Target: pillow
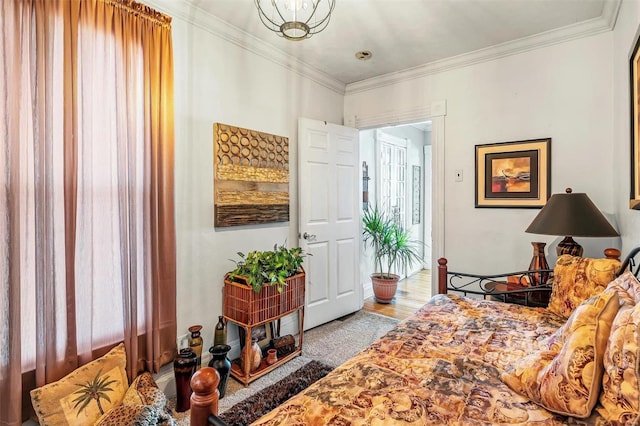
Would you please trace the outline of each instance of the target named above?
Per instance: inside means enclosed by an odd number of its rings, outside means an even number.
[[[95,426],[104,426],[132,424],[136,424],[137,426],[154,425],[164,421],[169,421],[165,424],[175,424],[167,409],[167,400],[165,394],[158,388],[156,383],[152,376],[149,372],[144,372],[136,377],[125,394],[121,405],[113,408],[104,414],[95,424]]]
[[[127,425],[146,426],[158,425],[159,423],[158,411],[147,405],[120,405],[113,408],[103,415],[93,426],[123,426]]]
[[[614,288],[618,293],[621,306],[626,305],[633,306],[640,302],[640,283],[632,272],[627,271],[610,283],[607,288]]]
[[[122,404],[129,405],[141,404],[142,405],[156,405],[162,409],[166,404],[166,398],[163,392],[158,387],[150,372],[144,372],[136,377],[125,394]]]
[[[103,413],[120,404],[126,392],[128,381],[125,369],[126,363],[125,345],[121,343],[102,357],[80,367],[58,381],[45,385],[30,392],[32,403],[40,425],[80,425],[84,426],[94,423]],[[98,388],[98,399],[92,398],[91,393]]]
[[[613,323],[603,361],[604,371],[602,382],[602,392],[600,398],[600,404],[597,410],[602,416],[613,424],[636,424],[640,417],[640,378],[638,370],[638,362],[640,354],[640,333],[640,304],[638,305],[625,305],[621,307]]]
[[[509,387],[550,411],[567,416],[585,418],[590,415],[598,399],[602,377],[603,367],[602,362],[612,322],[619,308],[618,294],[615,290],[609,289],[586,301],[577,308],[565,324],[561,327],[547,340],[542,349],[522,359],[512,368],[502,374],[502,379]]]
[[[569,255],[563,255],[558,258],[554,270],[552,291],[548,307],[549,310],[563,317],[568,318],[576,307],[589,298],[603,291],[614,278],[616,273],[620,266],[620,261],[613,259],[597,259],[576,257]]]

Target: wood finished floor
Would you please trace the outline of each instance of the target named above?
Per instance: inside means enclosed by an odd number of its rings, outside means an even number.
[[[394,301],[389,304],[381,304],[376,302],[372,297],[365,300],[363,310],[403,320],[413,314],[414,312],[428,301],[432,294],[431,285],[431,270],[422,270],[422,271],[408,278],[402,280],[398,283],[398,287]]]

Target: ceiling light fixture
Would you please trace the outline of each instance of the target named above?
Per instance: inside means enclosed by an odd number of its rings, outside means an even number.
[[[329,23],[331,14],[335,6],[335,0],[254,0],[262,23],[270,30],[283,37],[289,40],[298,41],[308,38],[324,30]]]

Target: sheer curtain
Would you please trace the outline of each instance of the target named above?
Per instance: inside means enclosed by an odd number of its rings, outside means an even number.
[[[2,2],[0,40],[6,62],[0,73],[0,184],[0,424],[20,424],[29,389],[55,380],[106,351],[119,342],[125,341],[130,377],[142,370],[157,371],[160,366],[172,360],[175,353],[175,243],[173,185],[173,72],[170,18],[131,0],[14,0]]]

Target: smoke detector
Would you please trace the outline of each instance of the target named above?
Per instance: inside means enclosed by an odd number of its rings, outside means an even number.
[[[373,53],[367,50],[362,50],[364,51],[359,51],[355,53],[355,57],[360,60],[365,61],[371,59]]]

